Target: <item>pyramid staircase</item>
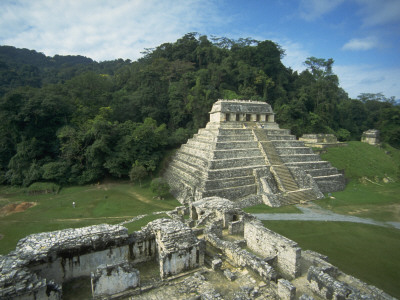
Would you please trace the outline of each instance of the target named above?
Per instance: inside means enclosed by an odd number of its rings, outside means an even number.
[[[314,154],[310,148],[306,147],[285,129],[280,129],[276,123],[268,124],[268,128],[262,128],[257,122],[209,122],[205,128],[199,130],[197,134],[179,149],[170,163],[164,175],[171,187],[171,191],[181,203],[193,201],[212,196],[217,196],[238,202],[250,199],[259,203],[263,202],[274,206],[287,205],[322,197],[319,187],[323,192],[332,191],[332,184],[325,184],[334,180],[342,182],[343,176],[327,162],[321,161],[318,155]],[[275,198],[273,203],[263,200],[269,198]],[[261,180],[266,188],[259,187]],[[298,177],[308,176],[308,181]],[[304,180],[315,185],[304,184]],[[303,170],[298,172],[292,172],[299,169]]]

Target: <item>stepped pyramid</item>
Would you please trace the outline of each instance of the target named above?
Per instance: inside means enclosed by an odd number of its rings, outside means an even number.
[[[302,142],[297,140],[287,129],[280,129],[278,125],[274,120],[274,114],[270,105],[264,102],[235,100],[219,100],[213,105],[210,115],[210,122],[177,151],[169,164],[164,176],[171,187],[171,192],[182,204],[212,196],[219,196],[236,202],[243,207],[260,203],[264,203],[271,206],[282,206],[322,198],[324,193],[336,191],[344,189],[344,177],[328,162],[324,161]]]

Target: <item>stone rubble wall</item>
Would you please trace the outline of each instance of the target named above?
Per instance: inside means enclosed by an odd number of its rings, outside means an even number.
[[[198,240],[189,226],[177,220],[165,219],[166,218],[153,221],[148,224],[147,228],[153,232],[156,238],[158,257],[161,278],[166,278],[170,276],[178,274],[182,272],[196,268],[204,264],[204,256],[205,248],[204,241]]]
[[[277,277],[276,271],[267,263],[263,260],[257,256],[243,249],[238,245],[234,243],[220,239],[217,235],[211,232],[206,232],[205,237],[206,241],[216,248],[221,250],[224,255],[235,265],[243,267],[247,267],[255,272],[261,276],[264,280],[271,281],[276,281]]]
[[[55,300],[62,299],[62,289],[61,285],[57,284],[53,281],[48,281],[45,279],[39,277],[25,266],[23,261],[22,261],[11,253],[11,254],[4,256],[0,256],[0,299],[32,300],[40,299]]]
[[[276,268],[283,274],[287,276],[291,279],[299,276],[301,271],[300,266],[301,252],[301,248],[294,242],[264,227],[261,222],[257,220],[255,220],[244,223],[244,238],[246,241],[249,248],[256,253],[265,258],[276,256]]]

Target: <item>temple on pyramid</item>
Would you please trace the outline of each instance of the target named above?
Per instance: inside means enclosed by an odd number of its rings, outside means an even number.
[[[318,155],[313,153],[311,148],[307,147],[286,129],[280,129],[274,118],[274,114],[270,105],[264,102],[239,100],[219,100],[213,105],[210,115],[210,122],[177,151],[169,164],[164,176],[170,185],[172,194],[182,203],[188,203],[208,197],[217,196],[225,198],[235,202],[241,207],[262,203],[274,207],[293,204],[323,198],[323,194],[344,189],[345,185],[344,176],[328,162],[322,161]]]

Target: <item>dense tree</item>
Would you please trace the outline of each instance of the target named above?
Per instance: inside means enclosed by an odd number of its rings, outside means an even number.
[[[120,59],[98,63],[82,56],[59,56],[49,57],[35,51],[0,45],[0,167],[0,183],[27,185],[36,181],[52,181],[63,184],[92,182],[107,176],[127,178],[136,172],[134,166],[140,166],[150,173],[155,171],[166,149],[179,146],[208,121],[208,113],[216,99],[251,99],[270,103],[276,113],[277,122],[284,128],[289,128],[297,136],[307,133],[335,133],[340,140],[359,139],[363,131],[372,128],[381,130],[382,140],[400,148],[400,107],[395,105],[394,98],[387,98],[381,94],[362,94],[356,99],[351,99],[339,85],[339,79],[333,72],[334,59],[310,57],[305,61],[306,70],[300,73],[285,67],[281,61],[285,53],[279,45],[271,41],[259,41],[249,38],[233,39],[202,36],[196,33],[188,33],[173,43],[165,43],[153,49],[146,49],[142,58],[134,62]]]

